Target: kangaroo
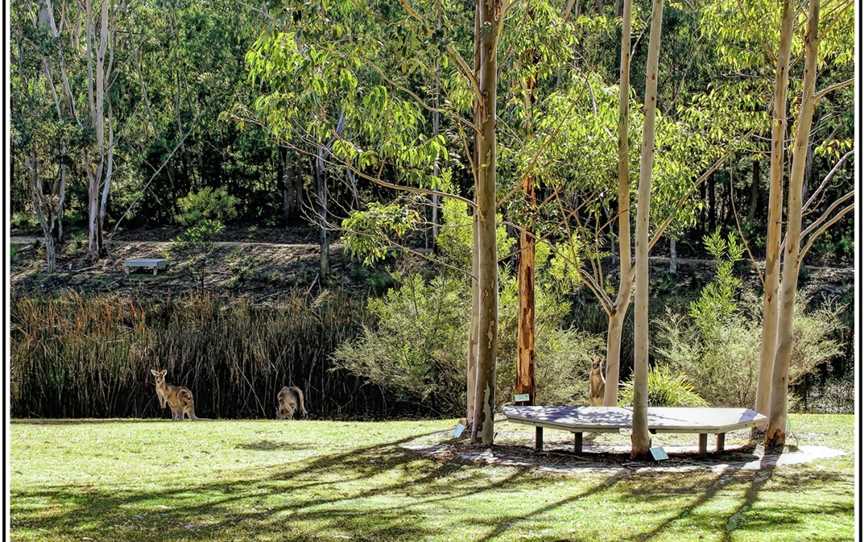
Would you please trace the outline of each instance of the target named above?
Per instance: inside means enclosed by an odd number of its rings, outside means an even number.
[[[600,358],[595,358],[592,362],[592,367],[589,374],[589,397],[591,406],[602,406],[605,392],[605,379],[602,367],[602,362]]]
[[[305,418],[307,415],[304,404],[304,396],[302,390],[295,386],[284,386],[277,395],[277,412],[276,414],[278,419],[293,419],[296,410]]]
[[[157,395],[159,399],[161,408],[164,409],[166,404],[170,407],[173,420],[181,420],[187,417],[190,419],[197,419],[194,408],[194,401],[192,392],[187,387],[167,384],[165,380],[166,370],[156,370],[150,369],[155,378],[156,388]]]

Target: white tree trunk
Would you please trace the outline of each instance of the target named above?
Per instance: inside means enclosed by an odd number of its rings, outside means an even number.
[[[618,188],[617,201],[618,223],[619,277],[618,291],[612,311],[608,316],[606,363],[606,380],[603,405],[608,406],[617,406],[617,396],[620,374],[620,356],[623,322],[629,308],[632,289],[630,277],[632,265],[631,258],[630,214],[629,110],[631,26],[631,0],[623,0],[620,70],[618,134]]]
[[[634,375],[633,412],[631,442],[631,457],[647,457],[651,442],[647,424],[648,390],[647,384],[649,347],[648,325],[649,299],[649,226],[651,183],[653,166],[658,66],[662,26],[663,0],[653,0],[653,6],[646,67],[645,114],[641,154],[637,209],[636,240],[636,282],[634,314]]]
[[[479,293],[477,367],[478,408],[474,414],[474,424],[472,428],[472,440],[491,446],[494,438],[494,424],[497,341],[497,289],[498,285],[496,239],[496,127],[498,18],[501,14],[501,0],[485,0],[479,3],[481,24],[479,89],[481,96],[479,111],[480,122],[477,134],[477,172],[476,197],[478,220],[478,281]]]
[[[766,240],[766,264],[764,280],[764,291],[762,315],[763,324],[760,351],[760,360],[755,411],[767,415],[771,390],[772,369],[776,350],[778,311],[778,292],[780,277],[780,252],[783,192],[783,179],[786,124],[786,96],[788,85],[788,75],[795,11],[789,0],[783,0],[783,7],[779,48],[776,69],[772,118],[772,133],[768,214],[768,224]]]
[[[778,328],[777,349],[773,368],[769,420],[765,443],[767,447],[781,447],[785,444],[787,415],[788,369],[794,343],[793,327],[794,321],[794,309],[798,280],[802,214],[802,193],[812,122],[816,105],[815,88],[819,42],[818,32],[819,0],[809,0],[807,31],[805,37],[805,65],[801,103],[794,142],[792,167],[789,180],[787,237],[783,257],[782,288]]]

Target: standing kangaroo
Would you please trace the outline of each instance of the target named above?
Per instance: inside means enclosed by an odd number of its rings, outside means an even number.
[[[167,370],[156,370],[150,369],[155,378],[156,390],[162,410],[166,407],[166,403],[170,407],[172,414],[172,418],[176,420],[181,420],[187,417],[190,419],[197,419],[194,408],[194,401],[192,392],[187,388],[183,386],[177,386],[166,383],[165,378]]]
[[[599,358],[595,358],[592,362],[592,367],[589,374],[589,397],[591,406],[602,406],[603,402],[606,382],[603,373],[602,362]]]
[[[304,404],[304,396],[302,390],[295,386],[284,386],[277,395],[277,419],[293,419],[294,412],[298,410],[303,417],[307,416]]]

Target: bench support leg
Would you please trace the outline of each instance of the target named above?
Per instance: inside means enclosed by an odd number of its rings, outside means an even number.
[[[582,454],[583,446],[583,433],[579,432],[574,433],[574,452],[578,455]]]
[[[707,437],[708,437],[707,433],[700,433],[699,436],[698,454],[703,455],[707,453]]]
[[[543,451],[543,427],[537,426],[535,429],[535,451]]]
[[[725,449],[725,433],[718,433],[716,436],[716,449],[719,453]]]

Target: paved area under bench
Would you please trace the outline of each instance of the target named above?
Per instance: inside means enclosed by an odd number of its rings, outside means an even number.
[[[530,406],[506,406],[502,412],[510,421],[535,426],[535,448],[541,451],[543,447],[543,427],[573,432],[575,453],[582,453],[582,433],[616,432],[632,428],[632,409],[621,407]],[[707,453],[707,438],[709,433],[716,435],[716,450],[723,451],[725,443],[725,434],[730,431],[766,424],[768,418],[750,409],[743,408],[677,407],[648,407],[648,428],[651,433],[697,433],[699,437],[699,454]]]

